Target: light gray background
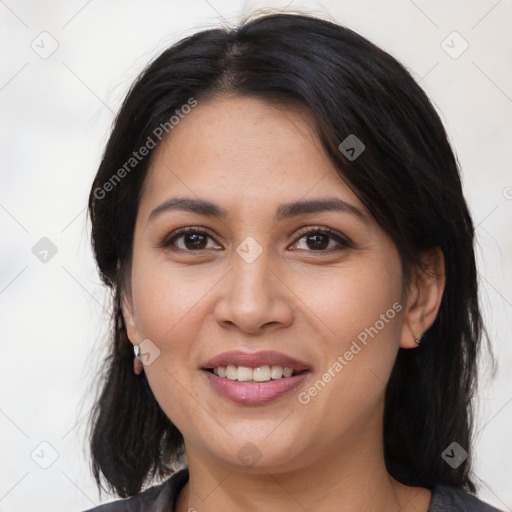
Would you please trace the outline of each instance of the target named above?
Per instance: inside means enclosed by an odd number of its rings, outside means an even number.
[[[494,381],[484,363],[475,448],[476,474],[482,479],[479,496],[503,510],[512,510],[512,327],[512,235],[511,117],[512,113],[511,58],[511,0],[421,1],[417,0],[294,2],[251,2],[211,0],[171,1],[28,1],[0,0],[1,195],[0,200],[1,245],[0,302],[1,365],[0,440],[0,511],[67,512],[83,510],[99,503],[84,446],[84,429],[93,398],[93,378],[104,353],[108,301],[99,280],[90,249],[86,209],[87,194],[114,116],[131,82],[150,59],[174,41],[199,29],[236,21],[249,10],[262,7],[301,9],[329,17],[359,32],[398,58],[411,70],[438,108],[462,167],[464,188],[477,229],[481,297],[487,325],[499,366]],[[31,250],[42,237],[48,237],[57,248],[57,254],[42,263]],[[47,54],[58,43],[55,53]]]

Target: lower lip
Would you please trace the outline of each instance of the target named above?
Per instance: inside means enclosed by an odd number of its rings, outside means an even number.
[[[231,400],[237,403],[249,405],[256,404],[263,404],[272,401],[289,392],[301,384],[310,372],[305,372],[295,376],[282,378],[259,383],[251,383],[235,381],[220,377],[206,370],[203,370],[214,390],[222,396]]]

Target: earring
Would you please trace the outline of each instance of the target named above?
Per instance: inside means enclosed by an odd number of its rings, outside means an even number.
[[[413,335],[415,341],[418,346],[421,342],[424,336],[424,334],[422,334],[419,338],[415,338],[417,337]]]
[[[142,371],[143,365],[140,354],[140,349],[139,345],[135,345],[133,346],[134,350],[134,355],[135,355],[133,363],[133,370],[136,375],[139,375]]]

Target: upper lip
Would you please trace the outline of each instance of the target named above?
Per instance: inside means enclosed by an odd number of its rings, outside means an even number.
[[[242,351],[228,351],[220,354],[210,359],[201,365],[203,369],[210,369],[218,367],[231,365],[255,368],[266,365],[271,366],[276,365],[291,368],[297,371],[308,370],[309,366],[305,363],[289,356],[275,351],[246,352]]]

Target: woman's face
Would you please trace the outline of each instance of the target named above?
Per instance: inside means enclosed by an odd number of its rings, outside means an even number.
[[[131,284],[124,312],[131,343],[142,344],[144,369],[157,402],[184,436],[188,455],[193,452],[222,464],[260,467],[283,471],[334,455],[337,449],[347,453],[366,442],[379,441],[385,389],[399,346],[415,346],[409,330],[406,337],[407,305],[403,303],[401,265],[396,248],[353,192],[342,181],[311,130],[312,121],[303,111],[275,108],[259,99],[226,97],[199,104],[174,127],[155,152],[140,202],[135,229]],[[174,198],[212,202],[225,216],[171,207]],[[329,199],[336,209],[316,208],[314,202]],[[200,233],[174,235],[182,228],[194,228]]]

